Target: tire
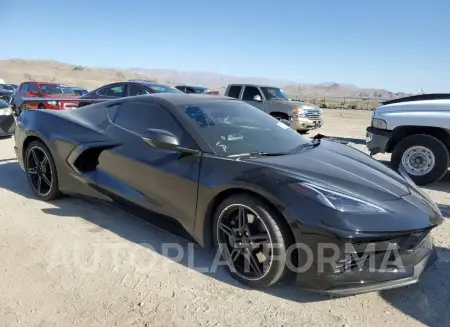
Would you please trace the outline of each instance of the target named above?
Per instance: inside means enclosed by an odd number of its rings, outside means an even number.
[[[298,133],[302,135],[307,134],[308,134],[309,130],[297,130]]]
[[[28,182],[35,195],[40,199],[46,201],[53,201],[61,196],[58,186],[58,179],[56,166],[52,154],[43,142],[39,141],[33,141],[28,145],[24,155],[24,164]],[[41,171],[36,172],[36,164],[35,155],[43,161],[44,158],[43,153],[47,157],[48,161],[45,165],[43,175],[45,175],[47,179],[41,176]],[[39,179],[41,179],[41,192],[39,192],[39,188],[36,184]],[[33,156],[32,150],[34,154]]]
[[[212,227],[212,231],[215,248],[220,251],[221,257],[227,264],[228,270],[232,277],[241,283],[254,288],[264,288],[274,284],[281,280],[288,273],[287,264],[287,250],[292,243],[292,235],[280,216],[265,203],[257,197],[245,194],[238,194],[230,197],[224,200],[218,207],[215,213]],[[234,264],[231,256],[227,254],[225,249],[229,246],[232,255],[236,248],[223,241],[222,235],[229,237],[219,226],[219,222],[224,223],[227,215],[233,216],[232,212],[239,212],[240,207],[247,209],[246,220],[249,221],[249,214],[255,214],[252,223],[248,223],[249,227],[260,226],[266,228],[267,233],[265,233],[270,243],[267,248],[271,250],[261,257],[268,259],[266,263],[268,267],[261,269],[262,273],[256,276],[250,276],[244,272],[239,271],[238,265]],[[259,248],[252,251],[253,258],[259,260],[256,262],[264,266],[259,256],[263,252]],[[242,254],[236,255],[238,261],[245,262],[247,258]],[[249,238],[258,236],[249,232]],[[278,246],[273,246],[273,244],[278,244]],[[221,248],[218,244],[222,244]]]
[[[45,109],[45,106],[43,104],[39,104],[38,107],[39,110],[44,109]]]
[[[418,185],[426,185],[440,180],[446,173],[450,164],[450,156],[449,151],[444,143],[434,136],[423,134],[415,134],[407,137],[400,141],[395,147],[393,151],[391,161],[392,165],[396,170],[402,162],[403,155],[410,153],[412,147],[420,147],[431,152],[434,158],[434,164],[424,174],[413,174],[410,169],[404,168],[413,181]]]

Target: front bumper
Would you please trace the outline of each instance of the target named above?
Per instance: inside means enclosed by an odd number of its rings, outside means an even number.
[[[295,130],[311,130],[319,128],[323,125],[323,118],[312,119],[306,118],[291,118],[291,128]]]
[[[302,287],[319,293],[344,296],[389,289],[410,285],[418,282],[420,277],[424,271],[437,261],[437,254],[428,230],[422,232],[424,236],[411,247],[411,235],[407,235],[386,241],[365,243],[361,241],[347,240],[351,246],[352,251],[348,251],[349,247],[344,249],[341,243],[335,241],[334,245],[342,250],[343,255],[339,255],[339,259],[331,263],[325,260],[330,257],[330,253],[325,251],[321,258],[316,252],[314,263],[308,271],[297,275],[297,282]],[[397,249],[388,247],[386,252],[386,242],[393,245],[399,245]],[[333,240],[325,237],[320,243],[327,244]],[[299,254],[299,262],[305,262],[304,254]],[[364,252],[360,249],[364,246]],[[324,262],[329,263],[328,267]],[[328,244],[325,248],[329,248]]]
[[[371,155],[374,155],[378,153],[385,153],[387,148],[388,143],[392,135],[392,131],[383,130],[377,129],[373,127],[368,127],[366,130],[366,145]]]
[[[8,115],[0,116],[0,136],[9,136],[13,134],[15,129],[15,122],[13,114]]]
[[[433,247],[430,253],[415,265],[414,266],[406,267],[406,273],[402,276],[391,280],[375,281],[368,281],[362,280],[358,283],[354,283],[343,286],[338,286],[323,291],[324,294],[345,296],[348,295],[354,295],[368,292],[379,291],[401,287],[407,286],[419,282],[419,279],[423,272],[433,265],[437,261],[438,257],[437,253],[434,247]],[[384,279],[381,272],[378,277]]]

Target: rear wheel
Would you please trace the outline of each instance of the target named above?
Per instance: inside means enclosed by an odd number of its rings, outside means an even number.
[[[445,144],[440,140],[430,135],[422,134],[415,134],[407,137],[400,141],[395,147],[393,151],[391,160],[394,168],[396,168],[401,164],[414,182],[418,185],[426,185],[440,180],[446,173],[450,164],[450,154]]]
[[[38,109],[45,109],[45,106],[43,104],[39,104]]]
[[[25,152],[24,159],[25,171],[30,185],[34,193],[41,199],[46,201],[50,201],[58,198],[61,194],[58,188],[58,180],[56,166],[53,157],[47,147],[40,141],[33,141],[28,146]]]
[[[267,287],[281,280],[287,271],[287,249],[292,242],[288,228],[283,223],[278,214],[257,197],[243,194],[232,196],[221,203],[215,213],[213,227],[214,242],[222,257],[226,261],[230,274],[237,280],[242,283],[255,288]]]

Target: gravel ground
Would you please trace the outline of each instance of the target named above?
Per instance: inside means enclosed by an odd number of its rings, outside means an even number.
[[[289,281],[263,291],[250,290],[231,279],[222,269],[211,275],[194,268],[188,260],[169,259],[162,248],[162,243],[176,243],[185,251],[193,251],[197,268],[211,265],[213,256],[184,239],[152,226],[137,218],[112,208],[94,205],[75,198],[66,198],[50,203],[38,201],[33,196],[15,158],[12,139],[0,139],[0,249],[0,326],[173,326],[348,326],[449,326],[450,280],[449,219],[432,233],[439,252],[439,261],[424,274],[420,283],[409,287],[342,298],[333,298],[304,291],[296,287]],[[346,138],[357,148],[364,150],[364,136],[370,113],[332,110],[325,112],[325,125],[318,133]],[[445,180],[425,189],[440,206],[447,217],[450,212],[450,175]],[[381,156],[376,159],[386,160],[390,158]]]

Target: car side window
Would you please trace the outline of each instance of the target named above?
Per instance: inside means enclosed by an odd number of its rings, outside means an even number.
[[[228,96],[231,97],[238,99],[241,91],[242,86],[231,86],[228,93]]]
[[[261,94],[257,87],[250,86],[246,86],[243,95],[242,100],[245,101],[254,101],[253,97],[254,98],[258,94],[261,98]]]
[[[176,86],[177,89],[183,92],[185,92],[185,87],[183,86]]]
[[[117,125],[125,129],[140,135],[145,135],[146,130],[151,129],[160,129],[168,131],[174,134],[180,140],[180,146],[187,148],[194,149],[198,148],[195,142],[187,132],[175,118],[174,116],[163,107],[156,104],[144,102],[133,102],[122,103],[119,108],[114,106],[114,108],[110,114],[108,107],[108,114],[110,118]]]
[[[149,91],[145,88],[139,85],[135,84],[130,84],[130,87],[129,96],[134,96],[150,94],[150,91]]]
[[[28,92],[30,88],[30,84],[28,83],[26,83],[22,85],[21,92]]]
[[[186,91],[184,91],[188,94],[196,93],[195,92],[195,90],[191,88],[186,88]]]
[[[101,89],[96,93],[99,95],[115,97],[121,97],[125,96],[125,84],[113,84],[115,85],[108,86]]]

